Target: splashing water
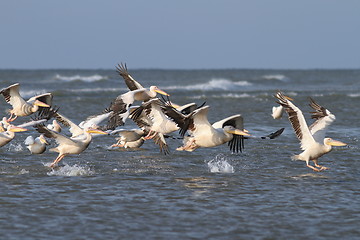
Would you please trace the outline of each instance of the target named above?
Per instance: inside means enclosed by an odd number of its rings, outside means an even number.
[[[210,172],[215,173],[234,173],[234,169],[232,165],[228,163],[224,156],[220,154],[219,154],[212,160],[207,163],[207,164],[209,168]]]
[[[50,170],[52,171],[47,174],[50,176],[78,176],[91,175],[95,173],[88,167],[79,166],[76,164],[72,166],[65,164],[65,166],[64,166]]]
[[[18,144],[10,143],[8,147],[8,151],[16,152],[20,152],[23,151],[24,148],[23,147],[20,143]]]

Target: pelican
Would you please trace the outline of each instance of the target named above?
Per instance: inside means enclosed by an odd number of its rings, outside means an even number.
[[[33,136],[28,136],[25,140],[25,142],[24,142],[26,146],[32,154],[42,154],[46,149],[46,145],[50,145],[49,144],[46,140],[43,134],[39,135],[41,136],[35,138],[35,140]]]
[[[149,91],[144,88],[127,92],[118,96],[110,105],[107,111],[111,112],[109,118],[108,125],[113,126],[119,126],[124,125],[125,121],[130,115],[130,106],[136,101],[147,101],[151,99],[156,97],[156,93],[164,94],[164,95],[168,96],[167,93],[160,90],[156,87],[152,86]]]
[[[329,169],[318,164],[318,159],[325,154],[330,152],[332,150],[332,146],[345,146],[348,144],[325,137],[326,131],[330,124],[335,120],[335,116],[327,109],[317,104],[314,100],[310,98],[310,106],[316,111],[311,113],[311,117],[316,120],[309,128],[301,110],[297,107],[279,91],[274,96],[279,100],[276,102],[283,106],[288,114],[290,122],[294,130],[296,135],[300,141],[303,152],[292,157],[295,160],[300,160],[305,161],[307,166],[315,171],[320,171]],[[314,166],[309,164],[310,160],[314,162]]]
[[[35,96],[26,101],[20,96],[19,91],[19,82],[6,88],[3,88],[0,92],[4,97],[7,103],[9,103],[14,108],[9,111],[10,115],[11,114],[8,120],[10,122],[15,120],[18,116],[28,116],[35,112],[39,110],[39,107],[50,107],[51,101],[52,101],[52,97],[51,93],[47,93]]]
[[[159,93],[166,96],[170,95],[160,89],[156,86],[150,86],[149,91],[145,88],[138,82],[128,73],[126,64],[125,64],[120,63],[116,68],[119,75],[123,77],[125,83],[131,91],[132,91],[143,89],[143,93],[137,97],[142,99],[137,99],[135,100],[143,101],[147,101],[152,98],[156,97],[157,93]]]
[[[3,123],[0,123],[0,147],[1,147],[7,144],[14,139],[15,135],[16,132],[20,132],[27,131],[27,130],[28,129],[17,126],[15,126],[11,124],[4,125]]]
[[[145,140],[144,135],[145,137],[145,132],[141,129],[132,129],[128,130],[124,129],[119,129],[111,132],[110,134],[119,134],[119,138],[117,138],[118,142],[117,143],[112,145],[111,147],[134,148],[138,148],[142,146]]]
[[[149,139],[153,139],[155,143],[159,145],[161,152],[162,150],[165,154],[169,153],[167,144],[164,135],[178,130],[179,128],[175,122],[167,117],[163,111],[161,107],[162,103],[160,99],[155,98],[143,103],[140,107],[139,107],[132,112],[131,117],[138,126],[143,129],[145,133],[147,133],[144,139],[148,140]]]
[[[190,136],[184,139],[184,146],[178,148],[177,150],[193,151],[200,147],[213,147],[221,145],[228,142],[231,150],[235,152],[241,151],[243,142],[241,139],[245,136],[249,136],[246,130],[243,129],[243,119],[240,114],[234,115],[217,122],[212,125],[209,122],[207,117],[209,109],[209,106],[204,106],[185,116],[179,112],[174,108],[170,106],[163,107],[166,114],[176,122],[180,128],[180,133],[183,137],[188,130],[190,132]],[[241,137],[233,137],[238,134]]]
[[[89,127],[82,129],[77,125],[65,117],[57,113],[57,119],[61,119],[61,122],[65,124],[70,127],[69,131],[72,133],[72,137],[68,137],[47,128],[43,125],[36,125],[35,128],[39,133],[44,134],[45,137],[50,138],[54,138],[58,145],[57,147],[50,149],[50,151],[57,152],[59,153],[57,157],[50,166],[52,168],[56,165],[66,156],[72,154],[79,154],[85,150],[89,145],[92,139],[91,133],[100,134],[107,134],[106,132],[96,129]]]

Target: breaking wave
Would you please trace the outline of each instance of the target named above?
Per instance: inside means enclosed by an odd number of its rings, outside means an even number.
[[[274,74],[272,75],[263,75],[262,78],[268,80],[276,80],[280,81],[285,82],[289,81],[289,78],[284,75],[280,74]]]
[[[108,79],[108,77],[106,76],[102,76],[98,74],[93,75],[89,76],[82,76],[78,75],[68,76],[63,76],[59,74],[56,74],[54,78],[57,80],[59,80],[67,82],[77,81],[90,82],[94,82]]]
[[[227,79],[221,79],[213,79],[205,83],[196,84],[192,85],[180,86],[171,86],[163,88],[165,89],[176,89],[195,90],[209,91],[214,90],[235,90],[245,86],[251,86],[252,84],[246,81],[240,81],[234,82]]]

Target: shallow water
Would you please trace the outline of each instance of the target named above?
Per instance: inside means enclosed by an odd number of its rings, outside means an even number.
[[[13,141],[0,149],[0,221],[1,239],[158,239],[315,239],[357,239],[360,235],[358,224],[360,220],[359,194],[360,190],[359,138],[360,70],[129,70],[133,76],[145,86],[156,85],[171,94],[172,101],[181,104],[196,102],[200,104],[205,101],[210,105],[209,120],[213,122],[231,115],[241,113],[245,120],[245,128],[255,135],[262,136],[285,126],[285,132],[276,140],[248,139],[243,153],[231,154],[226,145],[208,149],[198,149],[192,153],[174,151],[182,142],[178,139],[167,139],[172,154],[164,156],[151,141],[147,141],[140,150],[112,150],[107,147],[116,142],[113,136],[96,137],[87,150],[79,155],[65,157],[59,167],[51,170],[48,166],[57,155],[48,151],[41,155],[31,155],[22,143],[29,134],[36,135],[35,131],[19,133]],[[101,112],[117,95],[126,91],[126,86],[113,70],[0,70],[0,88],[20,81],[22,95],[27,98],[35,94],[51,91],[54,95],[54,104],[60,107],[60,112],[78,123],[88,116]],[[327,166],[329,170],[317,173],[306,167],[304,162],[292,161],[289,157],[300,152],[298,142],[287,119],[275,120],[270,116],[272,106],[276,105],[272,96],[278,88],[295,99],[295,103],[309,118],[308,96],[312,97],[336,115],[337,119],[329,129],[328,135],[350,145],[337,148],[320,159],[320,164]],[[0,111],[5,116],[5,111],[9,106],[2,100]],[[134,124],[127,120],[125,127],[134,128]],[[19,118],[15,123],[21,123],[26,120]]]

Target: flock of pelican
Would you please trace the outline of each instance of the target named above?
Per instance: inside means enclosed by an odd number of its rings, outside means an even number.
[[[255,138],[244,127],[244,121],[242,115],[238,114],[225,118],[214,123],[208,122],[208,114],[210,107],[204,103],[199,106],[193,103],[180,106],[170,101],[170,95],[156,86],[144,87],[129,74],[126,64],[120,64],[115,68],[130,90],[117,96],[101,114],[90,116],[78,125],[60,113],[58,108],[53,105],[53,97],[50,92],[35,96],[25,101],[19,93],[20,84],[16,83],[0,90],[6,102],[10,104],[9,117],[3,117],[0,123],[0,148],[14,139],[16,132],[28,131],[30,126],[40,134],[38,137],[28,136],[24,143],[32,154],[43,154],[50,143],[47,139],[54,139],[57,145],[48,151],[59,153],[50,165],[51,168],[55,167],[66,155],[79,154],[87,148],[95,135],[118,135],[117,142],[110,147],[131,148],[139,148],[147,140],[153,139],[154,143],[159,147],[160,151],[166,154],[170,153],[166,138],[172,133],[178,131],[183,141],[183,146],[177,147],[177,151],[193,151],[199,148],[215,147],[227,143],[232,152],[241,152],[244,146],[244,139]],[[324,137],[328,126],[335,120],[335,116],[328,110],[310,99],[310,105],[314,110],[311,116],[315,121],[309,128],[300,109],[294,105],[291,98],[278,91],[274,96],[279,106],[273,108],[272,118],[279,119],[286,112],[296,135],[300,141],[303,152],[292,157],[293,159],[305,161],[307,166],[315,171],[321,171],[327,168],[318,164],[318,159],[323,155],[331,151],[332,146],[345,146],[345,143]],[[133,120],[139,128],[133,129],[120,129],[127,119]],[[18,125],[12,123],[19,117],[24,117],[34,114],[30,121]],[[282,134],[284,128],[259,138],[264,139],[273,139]],[[68,128],[69,135],[61,132],[64,127]],[[140,102],[140,106],[133,106],[135,102]],[[314,166],[309,164],[313,160]],[[46,124],[52,119],[51,124]],[[158,98],[159,93],[162,97]]]

